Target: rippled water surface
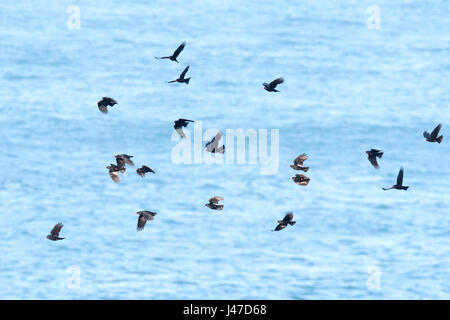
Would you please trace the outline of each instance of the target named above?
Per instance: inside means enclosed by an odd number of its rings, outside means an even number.
[[[117,0],[75,1],[81,12],[80,30],[67,28],[68,8],[74,1],[47,1],[46,5],[29,0],[0,2],[0,148],[4,157],[0,179],[0,293],[2,299],[430,299],[450,299],[449,205],[450,103],[450,18],[449,1],[252,1],[121,1]],[[273,175],[260,175],[260,164],[178,165],[171,161],[173,122],[180,117],[201,121],[204,129],[279,129],[279,171]],[[142,180],[130,167],[115,185],[105,169],[119,152],[134,155],[135,163],[150,165],[157,173]],[[303,151],[308,154],[310,184],[306,188],[293,184],[291,161]],[[141,233],[136,232],[137,210],[157,210],[158,214]],[[423,141],[422,131],[431,130],[441,121],[444,140],[440,145]],[[400,166],[405,166],[405,183],[410,190],[382,192],[381,187],[393,185]],[[375,4],[380,8],[381,29],[368,29],[366,8]],[[385,151],[378,171],[372,168],[363,151],[376,147]],[[294,212],[297,224],[280,232],[270,232],[289,209]],[[103,96],[112,96],[120,102],[106,115],[100,113],[95,103]],[[179,58],[180,64],[152,57],[170,54],[184,39],[188,44]],[[261,84],[280,76],[285,78],[278,94],[261,91]],[[214,195],[225,197],[223,212],[210,211],[203,204]],[[53,224],[63,222],[63,241],[53,242],[45,238]],[[190,84],[167,84],[189,64]],[[80,289],[73,287],[71,270],[80,270]]]

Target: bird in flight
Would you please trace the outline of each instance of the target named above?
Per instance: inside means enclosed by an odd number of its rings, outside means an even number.
[[[120,159],[127,164],[131,166],[134,166],[134,164],[132,160],[130,159],[134,157],[135,156],[131,156],[126,154],[118,154],[120,155],[115,155],[116,161],[118,160],[116,159]],[[118,163],[119,165],[119,162]]]
[[[98,107],[101,112],[107,115],[108,111],[107,107],[109,106],[113,106],[116,104],[118,104],[117,101],[112,98],[108,97],[103,97],[102,100],[98,101]]]
[[[309,168],[310,167],[303,167],[303,162],[307,160],[308,158],[308,156],[304,153],[300,155],[293,161],[294,163],[295,164],[289,166],[295,170],[301,170],[305,172],[307,172]]]
[[[155,215],[157,214],[156,212],[146,211],[139,211],[135,213],[139,215],[137,225],[137,231],[142,231],[144,228],[147,221],[153,220]]]
[[[59,222],[59,223],[54,226],[50,232],[50,233],[51,234],[47,235],[47,239],[54,241],[61,240],[65,239],[64,238],[60,238],[59,235],[59,234],[63,226],[63,224]]]
[[[125,166],[126,163],[125,162],[122,158],[116,158],[116,161],[117,167],[123,170],[122,172],[125,172],[126,169]]]
[[[116,158],[116,165],[112,164],[111,164],[105,168],[109,169],[109,174],[111,178],[114,182],[118,183],[120,182],[119,173],[120,172],[122,173],[126,171],[125,164],[124,160],[120,158]]]
[[[180,75],[179,78],[171,81],[168,81],[168,83],[171,83],[176,82],[189,84],[190,78],[185,78],[185,76],[187,72],[188,71],[190,66],[188,65]]]
[[[405,191],[410,187],[408,186],[402,186],[403,180],[404,169],[402,167],[399,172],[397,177],[397,181],[396,184],[389,188],[381,188],[384,190],[396,189],[399,190],[405,190]]]
[[[383,152],[380,150],[374,149],[373,149],[364,152],[368,155],[368,159],[373,166],[374,168],[378,169],[379,167],[378,163],[377,162],[377,157],[381,159],[383,155]]]
[[[292,212],[288,212],[283,219],[284,220],[279,220],[277,221],[278,225],[277,226],[273,231],[279,231],[287,227],[287,225],[291,225],[292,226],[296,224],[296,221],[292,221],[294,216]]]
[[[142,167],[137,169],[136,171],[139,176],[144,177],[145,175],[145,173],[150,172],[154,174],[155,174],[155,171],[150,168],[150,167],[143,165]]]
[[[292,179],[295,183],[299,185],[304,186],[308,185],[310,178],[305,176],[305,175],[300,174],[296,174],[294,178],[293,176]]]
[[[274,88],[278,85],[284,82],[284,80],[281,76],[280,78],[278,78],[269,83],[270,84],[264,83],[262,84],[264,89],[267,91],[272,92],[280,92]]]
[[[157,59],[169,59],[178,63],[177,58],[178,56],[185,47],[186,43],[187,42],[183,42],[174,52],[171,56],[158,57],[154,57]]]
[[[218,147],[219,141],[221,139],[222,135],[223,134],[219,131],[213,139],[207,143],[206,142],[205,151],[213,153],[222,153],[222,155],[225,151],[225,146],[223,145],[220,147]]]
[[[224,200],[224,198],[220,196],[215,196],[211,198],[210,198],[208,203],[204,204],[211,209],[216,210],[223,210],[224,205],[218,205],[219,201]]]
[[[438,137],[439,132],[441,128],[441,124],[437,124],[439,125],[433,130],[431,134],[426,131],[423,132],[423,135],[426,141],[431,142],[437,142],[440,144],[442,141],[443,137],[442,135]]]
[[[174,122],[174,128],[178,134],[179,134],[181,138],[185,138],[185,135],[182,129],[182,127],[187,127],[188,123],[190,122],[194,122],[196,121],[185,119],[179,119],[175,121]]]

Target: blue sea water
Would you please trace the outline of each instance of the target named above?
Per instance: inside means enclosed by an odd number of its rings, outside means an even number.
[[[0,147],[3,163],[0,178],[0,299],[450,299],[450,175],[450,110],[450,1],[312,1],[233,1],[61,0],[43,1],[0,1]],[[178,165],[171,160],[173,123],[178,117],[202,121],[203,129],[279,129],[279,171],[273,175],[260,175],[260,164]],[[132,154],[137,165],[150,165],[157,173],[142,180],[131,166],[115,185],[105,169],[118,153]],[[292,159],[304,152],[308,154],[310,184],[304,188],[293,183]],[[159,213],[142,232],[136,232],[137,210],[151,210]],[[382,191],[380,187],[394,184],[399,167],[405,166],[405,183],[409,191]],[[441,121],[444,140],[442,144],[424,142],[422,131],[430,131]],[[270,232],[287,211],[293,211],[297,224],[280,232]],[[385,151],[378,170],[373,169],[363,152],[373,147]],[[106,115],[99,112],[96,103],[103,96],[111,96],[120,102]],[[380,9],[380,29],[369,29],[367,8],[374,5]],[[281,76],[285,79],[277,94],[263,91],[260,84]],[[168,55],[184,40],[188,43],[177,63],[153,57]],[[224,196],[224,211],[214,212],[203,205],[214,195]],[[50,228],[61,220],[63,241],[54,242],[46,240]],[[80,8],[80,29],[69,29],[70,5]],[[190,85],[169,83],[189,64]],[[75,269],[80,278],[79,287],[71,285]]]

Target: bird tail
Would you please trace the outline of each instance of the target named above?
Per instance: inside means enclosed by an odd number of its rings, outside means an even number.
[[[62,240],[66,238],[63,238],[57,237],[57,240]]]
[[[185,81],[186,84],[189,84],[190,78],[186,78]]]
[[[442,142],[443,138],[442,134],[441,136],[436,139],[436,141],[440,144]]]
[[[225,146],[222,146],[220,147],[216,149],[215,148],[216,153],[221,153],[222,155],[225,151]]]
[[[377,157],[381,159],[383,155],[383,152],[381,152],[377,154]]]
[[[406,191],[409,187],[410,186],[402,186],[402,189]]]
[[[290,221],[289,224],[290,225],[292,226],[296,224],[296,221]]]

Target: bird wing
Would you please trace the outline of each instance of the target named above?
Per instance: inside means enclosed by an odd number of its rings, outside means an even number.
[[[116,157],[116,161],[117,165],[119,168],[119,169],[125,166],[125,161],[124,159],[120,157]]]
[[[209,199],[209,201],[210,204],[218,204],[218,202],[224,199],[223,197],[219,196],[215,196]]]
[[[278,224],[277,227],[273,230],[275,231],[279,231],[285,228],[286,228],[287,225],[283,223]]]
[[[398,174],[397,179],[397,185],[400,186],[401,186],[403,181],[403,176],[404,170],[405,169],[401,168]]]
[[[50,232],[52,237],[59,237],[59,234],[63,226],[63,224],[62,223],[58,223],[52,228],[51,232]]]
[[[433,130],[431,134],[431,138],[436,139],[438,134],[439,134],[439,132],[441,128],[441,124],[437,124],[439,125]]]
[[[132,158],[133,156],[124,155],[123,158],[123,159],[128,165],[133,166],[134,166],[134,162],[131,160],[131,156]]]
[[[144,172],[148,172],[155,173],[150,167],[144,165],[143,164],[142,169]]]
[[[148,220],[152,220],[154,219],[154,215],[156,215],[156,213],[145,210],[146,211],[142,211],[136,212],[141,215],[142,215]]]
[[[292,220],[293,220],[294,215],[293,214],[292,212],[288,212],[284,218],[283,217],[283,222],[286,224],[290,222]]]
[[[278,78],[269,83],[269,86],[273,88],[274,88],[279,84],[283,83],[284,81],[284,79],[280,77],[281,78]]]
[[[115,183],[119,183],[120,180],[118,171],[110,171],[109,173],[111,178]]]
[[[101,101],[98,102],[98,107],[101,112],[105,114],[109,113],[108,112],[107,106],[103,105]]]
[[[174,52],[172,56],[174,58],[178,57],[178,56],[184,48],[186,44],[184,41]]]
[[[181,119],[183,122],[182,126],[183,125],[184,127],[188,127],[187,126],[189,122],[194,122],[196,121],[185,119]]]
[[[211,152],[218,147],[219,141],[221,139],[222,135],[223,134],[219,131],[213,139],[206,144],[206,146],[205,150],[209,152]]]
[[[216,149],[215,150],[216,153],[221,153],[222,155],[225,151],[225,145],[222,145],[222,146]]]
[[[182,129],[183,128],[178,128],[176,129],[175,129],[178,134],[179,134],[181,138],[185,138],[185,135]]]
[[[147,218],[142,214],[140,214],[138,219],[137,226],[137,231],[139,231],[143,230],[147,221]]]
[[[300,155],[295,159],[294,160],[294,164],[300,165],[300,166],[304,164],[302,163],[308,159],[308,156],[306,154],[302,154]]]
[[[189,69],[190,66],[188,65],[180,75],[180,79],[184,79],[184,78],[186,74]]]
[[[296,184],[302,185],[305,186],[309,184],[310,178],[305,176],[301,174],[296,174],[296,176],[292,178]]]
[[[378,163],[377,162],[375,154],[374,156],[368,156],[368,159],[373,166],[378,169],[379,167]]]
[[[103,100],[106,104],[107,105],[113,106],[114,104],[118,104],[116,100],[112,98],[108,97],[102,97]]]

